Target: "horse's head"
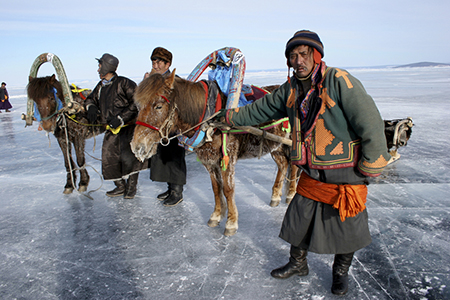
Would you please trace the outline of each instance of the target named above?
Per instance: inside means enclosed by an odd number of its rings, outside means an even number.
[[[173,100],[173,92],[175,77],[175,69],[167,78],[159,74],[153,74],[140,83],[137,88],[134,96],[134,100],[139,110],[136,126],[131,144],[131,148],[136,157],[141,161],[148,158],[156,154],[157,148],[157,144],[161,141],[163,144],[168,142],[169,134],[176,129],[177,107]]]
[[[54,73],[52,76],[42,77],[37,77],[35,78],[29,77],[29,82],[27,88],[27,93],[29,98],[33,100],[36,104],[39,114],[41,118],[41,122],[43,129],[49,132],[53,132],[56,127],[56,113],[58,110],[58,104],[55,96],[60,99],[64,99],[61,85],[56,79]]]

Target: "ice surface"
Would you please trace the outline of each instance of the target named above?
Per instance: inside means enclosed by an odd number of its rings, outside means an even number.
[[[308,254],[310,273],[307,277],[295,277],[285,280],[276,280],[269,275],[271,270],[287,263],[289,247],[278,235],[286,204],[274,208],[269,206],[272,184],[276,174],[276,167],[270,156],[257,159],[239,161],[236,170],[236,200],[239,211],[239,231],[231,237],[223,236],[224,222],[214,229],[206,225],[214,204],[209,175],[193,154],[187,155],[188,181],[184,193],[184,200],[180,205],[170,208],[162,206],[155,196],[165,190],[165,184],[150,182],[148,169],[140,174],[138,196],[131,200],[105,197],[105,191],[112,188],[112,182],[103,182],[94,169],[100,172],[100,162],[87,156],[91,181],[89,188],[93,200],[75,192],[69,196],[62,193],[66,175],[62,155],[55,138],[37,130],[37,124],[26,128],[20,116],[26,109],[25,88],[9,89],[14,111],[0,114],[0,189],[0,299],[316,299],[450,299],[450,175],[448,122],[450,118],[450,68],[411,68],[397,69],[349,69],[362,83],[374,98],[384,119],[412,117],[415,124],[409,144],[400,149],[401,159],[386,169],[382,176],[371,181],[367,205],[373,243],[356,253],[350,272],[350,292],[341,298],[330,293],[332,255]],[[246,81],[260,85],[281,83],[286,79],[287,71],[247,72]],[[102,137],[87,141],[87,152],[94,157],[100,157]]]

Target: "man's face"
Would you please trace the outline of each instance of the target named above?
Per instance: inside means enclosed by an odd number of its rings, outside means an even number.
[[[97,71],[99,74],[100,79],[104,79],[104,76],[100,74],[101,66],[100,62],[98,65],[98,70]]]
[[[294,71],[299,78],[303,78],[308,76],[314,67],[313,49],[306,45],[300,45],[291,50],[289,57],[289,61],[294,70]]]
[[[7,87],[5,86],[7,85],[3,84],[2,83],[1,88],[5,89]]]
[[[153,60],[152,61],[152,66],[153,72],[160,73],[158,74],[163,74],[169,69],[170,65],[171,64],[160,59],[155,59]]]

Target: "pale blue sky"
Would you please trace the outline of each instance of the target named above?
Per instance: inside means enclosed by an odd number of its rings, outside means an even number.
[[[173,65],[179,74],[188,74],[208,53],[223,47],[237,47],[246,55],[247,70],[274,69],[285,69],[284,47],[287,41],[297,30],[309,29],[318,33],[325,46],[325,60],[328,65],[342,68],[405,64],[424,61],[449,63],[450,30],[450,1],[444,0],[361,0],[287,1],[283,0],[241,1],[172,0],[158,1],[149,0],[69,1],[55,1],[15,0],[2,2],[0,24],[1,57],[0,80],[7,82],[9,86],[26,86],[31,65],[38,55],[47,52],[54,53],[61,59],[70,82],[98,79],[96,58],[106,52],[117,56],[120,61],[118,73],[125,76],[137,78],[150,69],[149,56],[154,47],[162,46],[170,50],[174,55]],[[42,76],[54,74],[54,68],[48,63],[42,66],[38,75]]]

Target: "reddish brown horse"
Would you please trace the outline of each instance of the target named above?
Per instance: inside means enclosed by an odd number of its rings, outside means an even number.
[[[168,133],[184,132],[197,125],[202,116],[205,105],[205,89],[201,83],[188,81],[175,76],[175,70],[166,78],[158,74],[154,74],[140,83],[135,94],[135,101],[139,109],[138,123],[148,126],[137,126],[131,144],[132,149],[138,159],[143,160],[153,156],[162,137],[167,137]],[[235,201],[235,166],[238,159],[258,157],[261,153],[266,154],[270,153],[277,165],[278,171],[272,192],[271,206],[277,206],[281,199],[283,183],[290,165],[288,146],[261,138],[251,134],[229,134],[226,147],[229,157],[229,163],[226,170],[221,169],[222,153],[222,133],[217,129],[212,137],[212,141],[204,143],[201,147],[195,149],[197,156],[208,171],[210,176],[215,199],[215,208],[208,222],[209,227],[215,227],[223,220],[228,208],[228,214],[225,229],[225,235],[230,236],[236,233],[238,226],[238,212]],[[290,181],[289,190],[286,201],[289,202],[293,197],[295,193],[296,182],[295,178],[297,169],[292,167],[289,177],[294,179]],[[289,133],[282,130],[281,124],[267,131],[282,137],[289,138]],[[193,130],[184,134],[189,137],[195,134]],[[226,103],[226,97],[221,93],[223,101],[223,108]]]
[[[75,119],[69,118],[63,113],[64,109],[58,111],[58,105],[56,97],[64,100],[61,84],[55,79],[55,75],[52,76],[31,78],[27,87],[28,97],[35,102],[40,115],[42,128],[48,132],[52,132],[57,140],[64,156],[65,167],[67,172],[67,178],[64,190],[64,194],[68,194],[72,193],[76,182],[76,166],[72,158],[72,144],[74,148],[80,173],[79,187],[78,191],[82,192],[86,191],[89,181],[89,176],[85,166],[85,140],[99,134],[103,133],[106,129],[102,126],[89,127],[85,125],[88,123],[84,109],[84,94],[77,92],[72,92],[74,103],[79,109]],[[67,108],[66,103],[63,108]]]

